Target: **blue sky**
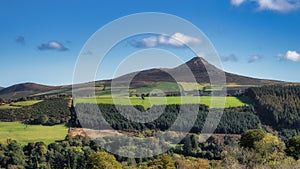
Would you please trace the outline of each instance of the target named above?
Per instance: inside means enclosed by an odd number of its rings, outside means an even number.
[[[201,29],[211,41],[222,59],[224,70],[230,72],[254,77],[300,82],[300,53],[300,0],[200,0],[179,1],[175,0],[129,0],[106,0],[100,1],[96,0],[84,1],[75,0],[65,1],[54,0],[50,1],[20,0],[2,0],[0,4],[0,19],[1,23],[0,40],[0,73],[1,77],[0,86],[9,86],[17,83],[30,82],[40,83],[48,85],[56,85],[71,84],[75,64],[79,53],[82,47],[91,35],[107,23],[126,15],[143,12],[161,12],[176,15],[189,21]],[[122,51],[130,51],[135,47],[132,45],[123,45]],[[111,77],[109,72],[104,72],[98,79]],[[182,59],[186,61],[192,58],[193,54],[188,54]]]

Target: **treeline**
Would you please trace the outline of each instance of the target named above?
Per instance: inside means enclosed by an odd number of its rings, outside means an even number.
[[[43,168],[41,169],[52,168],[58,169],[71,168],[87,168],[88,155],[100,149],[96,145],[91,142],[88,138],[79,137],[73,138],[67,138],[60,142],[55,142],[48,145],[44,144],[43,142],[29,143],[25,146],[22,146],[13,140],[8,140],[6,144],[0,144],[0,168],[16,168],[21,169],[23,168],[32,169]]]
[[[300,86],[291,85],[289,86],[269,86],[250,88],[247,90],[245,94],[250,97],[254,100],[254,106],[262,123],[270,126],[274,129],[278,131],[282,132],[282,135],[294,135],[300,132]]]
[[[87,137],[78,136],[72,137],[68,136],[63,140],[52,143],[47,145],[42,142],[30,143],[24,146],[22,146],[14,140],[9,140],[5,143],[0,143],[0,168],[16,169],[67,169],[97,168],[132,169],[137,168],[142,169],[149,168],[153,169],[158,168],[166,168],[170,169],[181,168],[185,168],[189,169],[200,168],[206,169],[211,168],[225,169],[230,168],[239,168],[243,169],[252,168],[270,168],[278,169],[283,168],[296,169],[300,167],[300,136],[291,137],[286,144],[280,140],[277,136],[266,132],[260,129],[249,130],[242,134],[241,139],[227,135],[223,144],[216,136],[209,137],[205,142],[201,142],[199,138],[202,135],[191,134],[187,135],[180,143],[175,146],[171,146],[168,151],[162,151],[162,154],[145,157],[143,153],[148,153],[156,149],[147,149],[151,143],[157,149],[167,146],[168,142],[164,142],[163,138],[151,138],[151,142],[145,142],[141,144],[130,144],[130,146],[123,144],[134,139],[142,139],[135,137],[125,137],[121,136],[100,138],[97,140],[91,140]],[[179,136],[174,132],[169,134],[174,139]],[[110,152],[116,152],[115,156],[105,151],[109,149]],[[141,157],[136,156],[134,153],[141,153]],[[122,153],[126,156],[116,155]]]
[[[19,169],[51,169],[49,168],[58,169],[72,169],[95,168],[132,168],[130,169],[139,168],[166,168],[166,166],[170,166],[175,169],[175,166],[186,168],[197,168],[202,167],[207,168],[211,165],[208,160],[192,158],[191,157],[187,158],[178,154],[174,154],[172,149],[166,152],[167,154],[139,158],[129,157],[124,157],[107,153],[100,145],[86,137],[79,136],[71,137],[67,136],[65,140],[52,143],[47,145],[42,142],[30,143],[24,146],[22,146],[14,140],[7,140],[7,143],[2,144],[0,143],[0,168]],[[113,144],[118,145],[118,142],[111,143],[111,139],[107,138],[102,140],[108,144]],[[134,149],[128,149],[130,154]],[[159,142],[154,140],[154,144]],[[121,150],[126,152],[126,149]],[[131,148],[135,148],[133,145]]]
[[[230,142],[222,148],[222,159],[221,166],[224,168],[233,168],[246,169],[250,168],[279,169],[296,169],[300,168],[300,163],[299,159],[300,155],[300,136],[295,136],[288,139],[287,144],[280,140],[278,136],[267,132],[261,129],[256,129],[254,130],[249,130],[241,135],[241,139],[236,141]]]
[[[117,109],[115,105],[103,104],[96,105],[94,104],[76,104],[76,108],[72,107],[71,109],[71,117],[69,126],[74,127],[79,127],[95,129],[110,129],[130,131],[155,130],[165,131],[172,127],[172,130],[181,131],[187,129],[191,129],[190,132],[195,133],[199,133],[201,132],[207,116],[209,112],[207,106],[203,105],[176,105],[154,106],[146,112],[142,106],[136,106],[136,110],[129,106],[118,106]],[[252,107],[240,107],[236,108],[225,109],[220,122],[216,129],[215,133],[234,134],[240,134],[247,130],[256,128],[259,126],[260,122]],[[197,113],[191,113],[196,109]],[[211,111],[216,111],[216,109],[211,109]],[[176,121],[179,117],[181,119]]]
[[[28,124],[36,124],[51,125],[67,123],[69,121],[70,117],[70,113],[68,105],[70,99],[66,98],[51,98],[30,106],[25,106],[20,108],[8,109],[0,109],[0,121],[6,122],[21,121]]]

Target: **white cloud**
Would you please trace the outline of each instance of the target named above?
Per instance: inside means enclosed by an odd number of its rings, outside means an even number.
[[[281,12],[285,12],[297,9],[300,7],[299,4],[299,0],[257,0],[257,2],[259,5],[259,9],[262,10],[273,10]]]
[[[150,37],[142,39],[141,43],[146,47],[154,47],[158,45],[159,39],[160,38],[156,37],[152,36],[154,37]]]
[[[174,44],[178,44],[179,41],[179,45],[190,44],[196,43],[200,43],[201,41],[200,39],[193,37],[185,35],[181,33],[176,33],[168,40],[170,40],[169,43],[170,41],[172,45],[172,41]]]
[[[231,4],[237,6],[238,6],[245,2],[254,2],[258,4],[258,9],[261,10],[271,10],[281,12],[286,12],[298,9],[300,8],[300,0],[231,0]]]
[[[252,63],[258,61],[262,59],[262,57],[258,55],[252,55],[250,58],[249,56],[248,63]]]
[[[278,58],[283,59],[284,59],[296,62],[300,61],[300,54],[295,51],[289,51],[291,50],[287,51],[285,55],[280,54],[279,53]]]
[[[233,54],[231,54],[231,55],[223,57],[222,58],[223,61],[226,62],[230,61],[237,62],[238,60],[238,58]]]
[[[165,46],[180,47],[185,46],[183,45],[196,44],[201,43],[201,39],[194,37],[188,36],[181,33],[176,33],[171,36],[170,37],[165,35],[153,36],[148,37],[143,39],[140,41],[132,43],[135,47],[155,47],[163,45]]]
[[[42,51],[45,50],[53,50],[64,51],[68,50],[64,45],[59,42],[55,41],[49,41],[51,42],[40,44],[42,45],[38,46],[38,49]]]
[[[247,0],[231,0],[231,4],[235,6],[238,6],[245,2]]]

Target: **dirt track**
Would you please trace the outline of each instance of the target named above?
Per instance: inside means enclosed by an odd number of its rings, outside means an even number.
[[[136,132],[131,132],[112,130],[95,130],[83,128],[70,128],[68,132],[69,135],[73,137],[77,135],[83,136],[87,136],[93,139],[95,138],[108,137],[125,135],[130,136],[136,136],[139,134]],[[224,141],[224,137],[226,136],[230,136],[234,137],[239,138],[242,136],[238,134],[213,134],[213,136],[216,136],[222,144]],[[209,134],[200,134],[205,137],[211,135]]]

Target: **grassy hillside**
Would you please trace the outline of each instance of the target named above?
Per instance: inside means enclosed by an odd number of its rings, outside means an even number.
[[[193,97],[195,96],[185,96],[181,97],[181,96],[166,97],[166,101],[164,97],[152,97],[150,98],[146,97],[144,101],[139,97],[131,97],[130,96],[129,101],[127,97],[115,97],[118,99],[114,101],[110,95],[103,97],[97,97],[95,101],[99,104],[111,104],[128,105],[132,104],[133,105],[141,105],[148,109],[152,105],[174,104],[198,104],[198,103],[207,105],[211,108],[217,108],[223,107],[222,102],[226,98],[225,105],[226,108],[231,107],[236,107],[240,106],[249,105],[250,103],[249,99],[245,97],[214,97],[218,102],[218,104],[213,107],[211,106],[211,102],[212,98],[211,96]],[[92,103],[94,102],[94,98],[88,97],[83,97],[81,98],[76,98],[75,103]]]
[[[206,90],[210,85],[210,80],[208,72],[220,75],[225,73],[227,83],[234,87],[246,87],[267,85],[274,84],[280,84],[284,85],[288,83],[279,81],[260,79],[242,76],[230,73],[224,72],[200,57],[195,57],[184,64],[174,68],[168,69],[154,69],[144,70],[138,73],[130,73],[114,79],[114,83],[120,84],[120,88],[128,79],[132,79],[130,86],[137,93],[150,92],[153,88],[160,89],[166,92],[178,91],[180,85],[185,91],[189,91],[197,89],[202,90],[204,86]],[[24,97],[38,97],[42,98],[46,96],[71,95],[72,93],[72,85],[58,86],[49,86],[31,83],[21,83],[23,84],[18,84],[2,89],[0,87],[0,98],[11,99],[18,99]],[[109,94],[109,91],[111,80],[104,80],[102,81],[89,82],[75,85],[77,93],[78,92],[83,94],[79,96],[84,96],[85,91],[91,91],[89,84],[96,84],[96,94]],[[185,66],[189,67],[194,76],[193,80],[190,79]],[[170,74],[177,75],[176,81],[174,79]],[[195,88],[194,82],[198,82],[197,83]],[[179,87],[178,85],[174,82],[179,82]]]
[[[19,122],[0,122],[0,142],[6,142],[7,139],[11,139],[16,140],[20,143],[24,145],[30,142],[35,142],[42,141],[47,144],[48,144],[55,141],[56,140],[62,140],[65,138],[68,129],[63,125],[48,126],[34,125],[27,125],[27,126]]]
[[[6,104],[0,105],[0,109],[12,109],[19,108],[27,106],[30,106],[41,102],[44,100],[27,100],[29,101],[25,101],[13,102],[9,104]]]
[[[178,91],[176,92],[180,91],[180,89],[177,83],[167,82],[164,82],[160,83],[154,83],[144,84],[148,86],[146,87],[144,87],[133,89],[135,92],[133,93],[149,93],[155,89],[156,89],[166,92],[173,92]]]
[[[30,106],[43,101],[44,100],[30,100],[26,101],[22,101],[13,103],[10,104],[13,106],[23,107],[26,106]]]
[[[21,83],[23,84],[18,84],[5,88],[1,90],[0,91],[0,98],[4,98],[8,99],[8,98],[12,99],[16,99],[24,97],[27,97],[35,93],[39,93],[39,92],[52,90],[56,88],[58,88],[53,86],[48,86],[39,84],[31,83]]]
[[[178,82],[178,83],[182,88],[184,91],[188,91],[199,90],[203,90],[204,84],[193,83],[189,82]]]

